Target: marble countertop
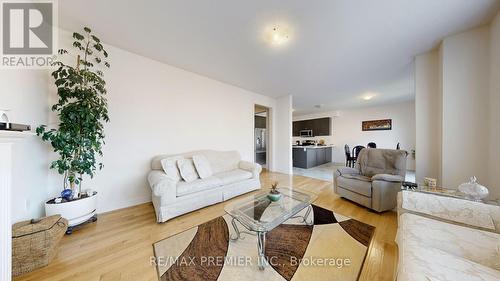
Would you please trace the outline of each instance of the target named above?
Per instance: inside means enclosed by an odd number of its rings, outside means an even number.
[[[331,144],[326,144],[328,145],[316,145],[304,146],[292,145],[293,148],[297,148],[312,149],[317,149],[324,148],[335,147]]]

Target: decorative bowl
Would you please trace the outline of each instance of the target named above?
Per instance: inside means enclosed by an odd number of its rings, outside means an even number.
[[[480,201],[488,196],[489,192],[487,188],[486,187],[479,184],[476,177],[471,177],[469,182],[461,184],[458,188],[459,191],[465,194],[470,198],[477,201]]]

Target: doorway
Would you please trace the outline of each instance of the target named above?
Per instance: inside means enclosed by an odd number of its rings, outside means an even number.
[[[265,107],[266,106],[255,105],[254,114],[254,161],[259,164],[264,168],[268,168],[269,160],[268,162],[269,152],[269,108]]]

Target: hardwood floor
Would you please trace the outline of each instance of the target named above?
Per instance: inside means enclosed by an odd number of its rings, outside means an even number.
[[[158,281],[155,267],[150,264],[150,259],[153,255],[152,243],[224,214],[224,202],[182,216],[162,224],[156,223],[152,204],[144,204],[100,215],[97,223],[89,224],[82,227],[69,236],[63,238],[58,255],[50,265],[38,270],[18,277],[13,280],[22,280],[51,281],[63,280],[80,281],[105,281],[109,280]],[[280,186],[292,186],[315,193],[318,197],[314,204],[341,214],[375,226],[376,231],[359,280],[394,280],[395,267],[397,262],[397,246],[394,241],[397,227],[397,220],[395,212],[375,213],[348,201],[340,198],[333,191],[333,184],[329,182],[300,176],[291,176],[277,173],[263,172],[261,176],[263,187],[268,189],[273,181],[278,181]]]

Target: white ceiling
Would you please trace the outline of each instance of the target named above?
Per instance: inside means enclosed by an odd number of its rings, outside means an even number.
[[[59,22],[63,29],[80,30],[82,26],[89,26],[106,42],[126,50],[265,95],[276,97],[293,94],[295,114],[300,114],[410,100],[414,98],[412,82],[412,58],[435,47],[443,37],[489,22],[498,9],[500,0],[318,0],[313,1],[297,0],[175,0],[126,1],[122,0],[59,0]],[[264,39],[263,33],[266,28],[275,24],[288,27],[291,35],[288,45],[277,48],[270,46]],[[364,101],[360,98],[367,90],[378,94],[371,101]],[[319,104],[323,105],[320,110],[313,107]]]

